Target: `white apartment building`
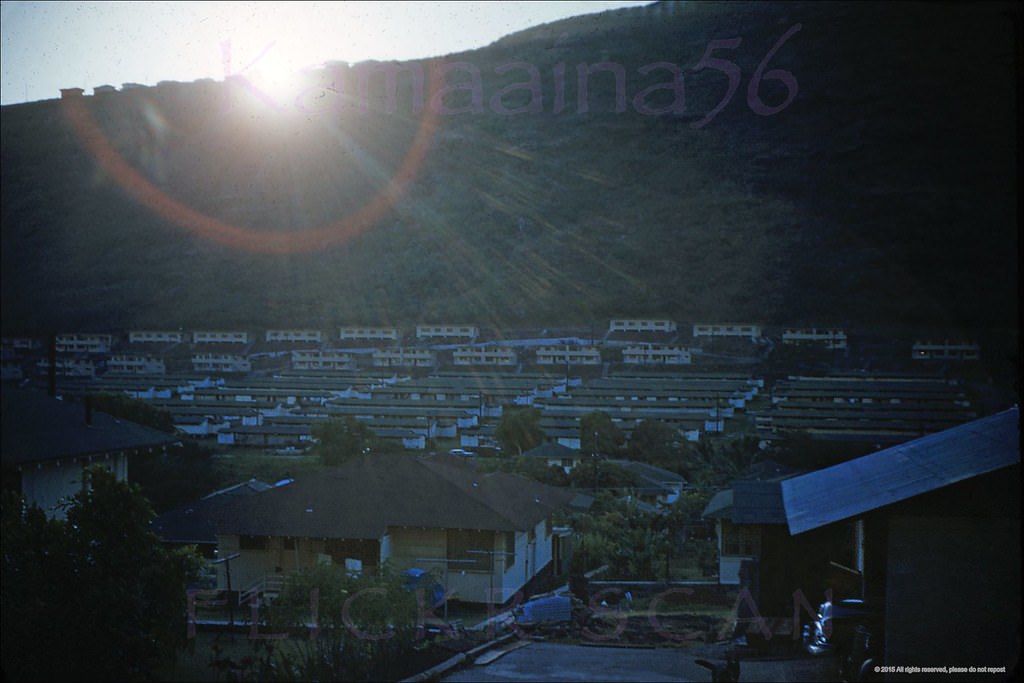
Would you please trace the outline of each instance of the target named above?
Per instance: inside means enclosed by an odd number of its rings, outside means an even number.
[[[962,361],[973,360],[978,360],[980,356],[980,346],[975,343],[944,340],[943,342],[921,341],[915,342],[912,347],[912,360],[958,360]]]
[[[443,338],[461,338],[476,339],[479,335],[479,330],[477,326],[467,325],[444,324],[442,325],[417,325],[416,330],[416,339]]]
[[[729,324],[695,324],[693,327],[693,337],[730,337],[756,339],[760,337],[762,333],[760,325],[741,323],[733,323]]]
[[[29,351],[41,348],[41,345],[37,339],[30,337],[2,337],[2,346],[4,349],[19,350],[25,350]]]
[[[352,361],[351,354],[335,351],[305,350],[292,351],[292,368],[299,370],[335,370],[350,369]]]
[[[177,331],[166,331],[138,330],[129,332],[129,343],[182,343],[184,340],[184,333]]]
[[[192,365],[195,372],[215,372],[238,373],[251,371],[251,362],[244,357],[236,354],[202,353],[192,355]]]
[[[481,365],[514,366],[517,362],[517,354],[513,348],[493,347],[461,347],[453,351],[453,365]]]
[[[692,355],[688,348],[677,346],[647,344],[625,347],[622,352],[624,363],[642,365],[653,364],[676,365],[692,364]]]
[[[822,344],[829,349],[847,349],[847,335],[843,329],[835,328],[785,328],[782,338],[784,344],[789,345]]]
[[[373,354],[373,366],[378,367],[433,367],[435,363],[435,354],[428,349],[389,348],[375,350]]]
[[[381,340],[398,341],[400,338],[400,333],[397,327],[362,326],[344,326],[339,329],[339,339],[344,340]]]
[[[568,345],[564,346],[556,346],[538,347],[536,351],[536,363],[543,365],[600,365],[602,361],[600,352],[597,348]]]
[[[677,326],[675,322],[665,319],[614,319],[610,321],[609,332],[677,332]]]
[[[265,342],[321,342],[322,334],[320,330],[300,329],[278,329],[276,330],[267,330],[265,334]]]
[[[126,374],[166,374],[166,367],[163,360],[150,355],[140,354],[113,354],[107,364],[108,372]]]
[[[248,333],[239,331],[210,330],[208,331],[193,331],[193,344],[222,343],[239,343],[244,344],[248,343]]]
[[[90,358],[57,358],[55,365],[55,374],[60,376],[69,377],[95,377],[103,365],[100,361]],[[48,359],[45,359],[38,362],[37,366],[41,374],[48,374],[50,366]]]
[[[57,352],[74,353],[107,353],[111,350],[113,338],[110,334],[66,333],[56,335],[56,348]]]

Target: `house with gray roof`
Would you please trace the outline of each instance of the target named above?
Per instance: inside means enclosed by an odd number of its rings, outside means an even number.
[[[543,459],[549,466],[562,468],[567,474],[582,461],[590,459],[589,455],[583,455],[578,448],[572,448],[557,442],[547,442],[536,447],[523,452],[523,456],[527,457]],[[577,435],[579,430],[576,428]]]
[[[370,454],[316,475],[251,496],[226,498],[207,512],[222,558],[239,553],[230,563],[235,587],[255,586],[281,574],[324,562],[375,573],[385,561],[398,571],[413,568],[425,569],[446,580],[449,596],[467,602],[506,602],[540,574],[549,570],[561,551],[552,529],[552,514],[571,503],[574,493],[505,473],[479,473],[473,468],[456,466],[450,459],[397,455]],[[221,589],[226,587],[226,576],[219,577]]]
[[[609,460],[609,464],[614,464],[632,475],[639,484],[632,490],[632,495],[649,504],[662,508],[672,505],[677,501],[682,490],[686,483],[685,478],[674,472],[645,463],[631,460]]]
[[[29,503],[37,505],[51,518],[64,519],[66,503],[81,490],[84,469],[97,463],[114,473],[120,482],[128,479],[128,457],[135,454],[156,452],[178,442],[177,436],[159,431],[91,409],[87,402],[81,403],[59,400],[45,393],[31,390],[5,389],[2,394],[2,449],[3,487],[20,491]]]

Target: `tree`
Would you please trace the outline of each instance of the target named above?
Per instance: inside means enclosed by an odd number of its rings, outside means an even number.
[[[95,410],[164,432],[173,433],[175,429],[173,418],[170,413],[154,407],[144,401],[130,397],[125,394],[117,394],[101,392],[87,398]]]
[[[561,466],[553,465],[548,465],[543,459],[530,457],[521,457],[517,456],[498,459],[480,464],[481,471],[500,471],[519,475],[548,485],[566,487],[570,482],[570,477]]]
[[[605,456],[615,454],[625,442],[625,436],[621,429],[614,423],[606,412],[600,411],[594,411],[583,415],[580,419],[580,448],[582,453],[601,455]]]
[[[685,447],[683,438],[677,430],[668,424],[658,420],[642,420],[631,433],[628,445],[629,457],[634,460],[647,463],[682,474],[684,469],[683,455]]]
[[[132,481],[139,486],[143,493],[150,501],[156,513],[160,514],[202,497],[220,486],[220,481],[214,469],[212,450],[186,438],[178,445],[155,453],[139,453],[130,457],[129,470]]]
[[[4,493],[2,513],[2,612],[3,670],[10,680],[148,680],[186,644],[186,584],[197,577],[201,559],[191,550],[167,550],[149,527],[154,511],[136,486],[119,481],[102,467],[87,469],[83,490],[72,499],[65,522],[48,519],[38,507],[26,505],[23,498],[10,491]]]
[[[540,445],[544,440],[544,433],[540,425],[540,411],[535,408],[527,407],[507,407],[503,409],[502,416],[496,429],[495,436],[506,454],[516,454],[521,455],[525,451]]]
[[[666,423],[659,420],[643,420],[636,426],[631,435],[628,448],[630,455],[633,459],[647,462],[664,460],[678,455],[678,449],[681,438],[678,431]]]
[[[348,416],[338,419],[330,419],[325,424],[314,426],[313,435],[319,442],[316,448],[322,464],[330,466],[339,465],[355,457],[379,450],[379,441],[375,433],[369,426],[353,417]]]

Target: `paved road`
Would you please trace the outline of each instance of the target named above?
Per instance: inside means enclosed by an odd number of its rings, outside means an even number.
[[[649,649],[609,648],[535,642],[528,646],[509,652],[486,666],[471,666],[455,671],[441,680],[451,682],[506,682],[541,681],[564,682],[586,681],[605,682],[703,682],[711,680],[710,672],[694,663],[695,658],[716,659],[720,653],[708,648],[653,648]],[[777,681],[823,681],[836,680],[827,660],[798,659],[779,661],[742,661],[740,680]]]

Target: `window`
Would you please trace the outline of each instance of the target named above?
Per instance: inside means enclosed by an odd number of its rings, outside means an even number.
[[[760,530],[756,527],[745,525],[735,525],[723,520],[722,525],[722,555],[758,556],[760,552]]]
[[[504,567],[511,567],[515,561],[515,532],[506,532],[504,535]]]
[[[284,537],[283,540],[283,550],[295,550],[296,546],[296,539],[293,537]]]
[[[449,565],[449,572],[468,571],[488,572],[493,570],[494,533],[490,531],[470,530],[457,530],[449,529],[447,533],[447,559],[451,561]]]

